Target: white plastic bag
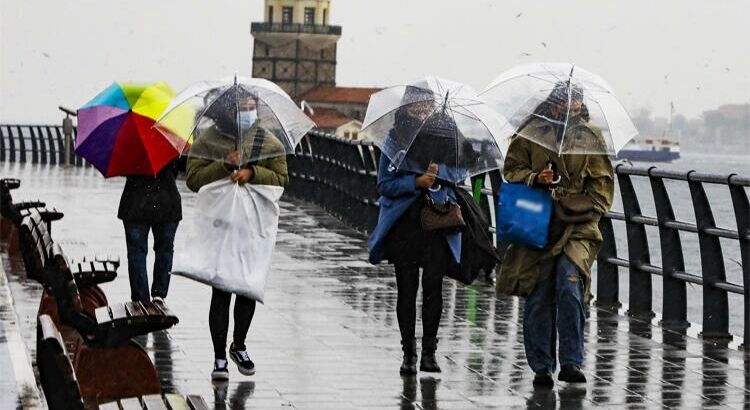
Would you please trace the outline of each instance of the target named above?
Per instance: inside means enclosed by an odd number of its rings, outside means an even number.
[[[175,253],[173,274],[184,276],[229,292],[244,296],[263,303],[264,289],[277,234],[280,209],[278,204],[283,191],[282,187],[265,185],[237,184],[227,178],[204,186],[199,191],[197,197],[197,210],[192,231],[184,247]]]

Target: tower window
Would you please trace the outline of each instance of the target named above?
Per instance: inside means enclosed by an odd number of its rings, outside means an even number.
[[[327,9],[323,9],[323,25],[327,25],[328,24],[327,17]]]
[[[283,7],[282,10],[282,24],[292,24],[293,18],[293,7]]]
[[[315,8],[306,7],[304,11],[304,24],[307,25],[314,25],[315,23]]]
[[[269,6],[268,9],[268,21],[269,23],[273,23],[274,15],[274,10],[273,6]]]

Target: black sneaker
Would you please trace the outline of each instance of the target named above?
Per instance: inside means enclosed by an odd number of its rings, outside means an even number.
[[[227,381],[229,378],[229,374],[227,366],[227,360],[216,359],[214,364],[214,368],[211,374],[212,381]]]
[[[240,373],[247,376],[254,375],[255,373],[255,365],[251,360],[246,350],[237,350],[234,348],[234,344],[231,344],[229,351],[229,356],[233,362],[237,365]]]
[[[554,381],[550,372],[546,370],[541,370],[543,371],[536,372],[533,381],[533,385],[543,387],[549,387],[554,385]]]
[[[559,374],[558,375],[558,379],[565,382],[572,383],[586,383],[586,378],[584,374],[577,365],[563,365]]]

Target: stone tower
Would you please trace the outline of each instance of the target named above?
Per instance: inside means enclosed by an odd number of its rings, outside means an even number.
[[[341,35],[342,27],[329,25],[330,13],[330,0],[265,0],[265,21],[251,23],[251,33],[254,38],[254,47],[252,71],[253,77],[264,78],[276,83],[295,99],[311,89],[321,85],[335,86],[337,42]]]

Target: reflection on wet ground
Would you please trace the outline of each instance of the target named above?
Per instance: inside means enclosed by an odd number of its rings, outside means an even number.
[[[396,298],[395,279],[390,266],[374,266],[367,264],[365,237],[343,225],[319,208],[293,199],[283,200],[280,230],[264,306],[259,305],[246,343],[259,371],[252,377],[241,376],[230,364],[230,382],[215,385],[209,381],[213,355],[207,323],[210,288],[182,278],[173,278],[167,302],[181,320],[175,328],[139,339],[159,369],[163,390],[200,395],[215,408],[378,409],[571,408],[750,408],[750,361],[737,351],[707,344],[622,315],[592,308],[586,331],[586,360],[584,371],[590,380],[584,387],[560,383],[552,389],[533,389],[532,375],[525,362],[521,325],[522,299],[495,297],[493,287],[482,283],[467,287],[446,279],[444,289],[445,303],[438,350],[442,374],[400,378],[398,371],[401,356],[395,310]],[[123,262],[118,279],[103,288],[111,301],[124,300],[129,296],[124,239],[121,224],[115,217],[123,180],[105,181],[92,170],[5,166],[1,174],[24,179],[18,198],[41,198],[67,215],[53,227],[53,235],[73,257],[97,254],[120,255]],[[41,289],[10,269],[10,260],[3,260],[26,345],[33,347],[35,314]],[[185,218],[181,231],[189,228],[195,196],[182,187]],[[178,247],[187,235],[178,233]]]

